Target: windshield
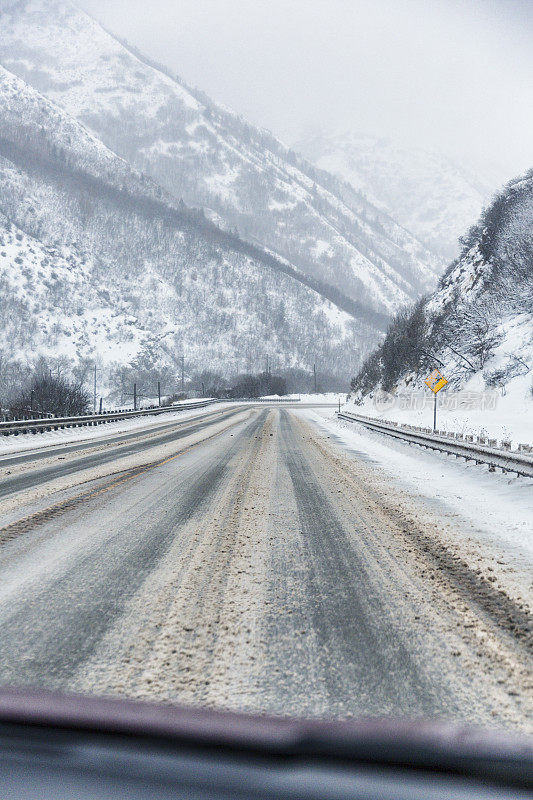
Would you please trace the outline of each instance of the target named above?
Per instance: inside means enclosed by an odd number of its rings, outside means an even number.
[[[448,720],[533,734],[532,634],[533,568],[533,57],[531,4],[314,0],[153,0],[2,0],[0,14],[0,685],[291,717]]]

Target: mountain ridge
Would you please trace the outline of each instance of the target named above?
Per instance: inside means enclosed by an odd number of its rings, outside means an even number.
[[[386,314],[433,284],[436,267],[432,255],[404,229],[347,186],[314,170],[269,134],[252,126],[202,95],[202,102],[174,77],[155,69],[149,59],[141,60],[88,16],[69,2],[54,0],[45,14],[40,0],[18,3],[16,14],[1,13],[0,62],[44,93],[93,130],[110,149],[153,178],[178,199],[182,197],[189,205],[205,207],[224,220],[228,230],[238,229],[242,239],[255,240],[308,275],[340,288],[348,295]]]
[[[368,348],[377,331],[346,314],[265,256],[218,229],[200,213],[170,199],[152,179],[134,172],[129,165],[109,150],[80,124],[19,78],[0,67],[0,191],[1,233],[6,243],[2,258],[4,342],[10,342],[9,326],[15,309],[27,323],[27,337],[15,349],[6,343],[1,356],[17,361],[41,352],[67,354],[80,360],[96,357],[117,368],[136,363],[136,370],[176,369],[178,353],[186,352],[191,369],[209,368],[227,373],[239,359],[242,365],[255,362],[265,350],[276,355],[280,366],[307,368],[317,359],[338,374],[360,359],[366,336]],[[98,320],[104,319],[108,337],[99,336]],[[33,313],[40,322],[30,325]],[[65,313],[70,302],[72,314]]]
[[[422,387],[422,381],[436,364],[443,370],[453,388],[475,387],[480,391],[490,388],[499,388],[504,396],[514,390],[525,401],[533,400],[531,373],[533,366],[533,340],[531,336],[533,325],[533,169],[524,175],[509,182],[498,194],[463,238],[463,247],[460,257],[450,264],[433,293],[417,302],[413,308],[398,315],[389,327],[385,340],[368,359],[352,382],[353,394],[359,402],[381,389],[391,393],[401,389]]]

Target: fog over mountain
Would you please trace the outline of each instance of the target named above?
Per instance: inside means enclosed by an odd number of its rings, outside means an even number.
[[[532,151],[529,132],[533,129],[532,75],[533,67],[533,4],[528,0],[346,0],[153,0],[80,0],[80,4],[104,23],[108,29],[124,37],[198,87],[245,116],[248,121],[271,130],[287,144],[315,135],[350,130],[399,142],[403,146],[437,152],[488,178],[495,188],[531,167]]]
[[[447,262],[460,252],[459,238],[477,219],[483,207],[488,204],[495,189],[487,178],[483,179],[461,165],[436,152],[402,146],[392,140],[350,132],[329,136],[319,134],[295,143],[294,148],[319,167],[350,183],[355,188],[362,191],[370,201],[390,214],[415,235],[431,250]]]
[[[173,200],[157,184],[134,170],[67,114],[12,74],[0,67],[0,267],[3,353],[0,367],[39,353],[67,357],[82,365],[96,357],[110,369],[133,365],[137,373],[174,374],[182,354],[186,352],[189,369],[251,368],[268,353],[281,366],[308,367],[316,360],[337,375],[359,360],[376,335],[381,318],[344,312],[282,263],[214,226],[202,215]]]
[[[258,130],[200,93],[191,89],[109,35],[94,21],[69,2],[34,0],[6,8],[3,14],[0,59],[5,66],[38,89],[95,132],[110,149],[153,178],[179,200],[204,208],[211,218],[246,239],[269,248],[304,273],[333,285],[351,298],[387,313],[431,286],[444,265],[414,237],[347,185],[313,168],[264,131]]]
[[[209,368],[226,374],[255,369],[268,358],[280,367],[310,371],[317,361],[328,374],[347,380],[380,342],[395,311],[433,290],[457,247],[456,241],[476,218],[494,188],[438,153],[400,147],[375,137],[315,137],[298,142],[300,153],[206,95],[110,31],[70,0],[5,0],[0,10],[0,260],[4,341],[11,341],[2,364],[20,363],[39,354],[68,358],[81,364],[98,358],[116,378],[121,369],[149,375],[174,374],[184,352],[190,373]]]

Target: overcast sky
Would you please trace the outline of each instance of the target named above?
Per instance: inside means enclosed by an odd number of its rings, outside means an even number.
[[[229,106],[254,123],[268,128],[288,144],[314,131],[335,132],[347,129],[390,137],[446,153],[491,177],[490,172],[503,179],[533,166],[533,0],[148,0],[78,0],[79,4],[113,30],[217,100]]]

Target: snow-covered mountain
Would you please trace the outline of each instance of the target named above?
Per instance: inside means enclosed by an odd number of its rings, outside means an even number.
[[[492,191],[486,183],[442,155],[424,150],[402,146],[389,139],[349,132],[332,135],[315,135],[297,142],[294,147],[319,168],[329,171],[363,192],[370,201],[390,214],[416,236],[439,257],[448,262],[459,254],[458,238],[477,220],[483,207],[489,202]]]
[[[379,388],[391,391],[422,386],[422,381],[436,365],[450,381],[451,387],[481,390],[496,388],[510,401],[516,401],[516,413],[531,414],[533,399],[533,169],[523,177],[509,183],[482,214],[479,221],[464,238],[463,252],[443,276],[436,291],[416,304],[413,309],[398,316],[390,326],[383,344],[372,354],[352,383],[355,398],[361,400]]]
[[[266,131],[258,130],[124,45],[67,0],[3,0],[0,13],[0,62],[93,131],[103,143],[137,169],[151,176],[176,199],[182,198],[187,204],[205,209],[206,214],[229,230],[237,229],[242,238],[266,247],[308,276],[326,282],[366,306],[388,313],[434,284],[442,264],[406,229],[348,185],[297,156]]]
[[[277,365],[309,368],[315,359],[339,375],[355,365],[375,338],[379,316],[357,321],[308,284],[313,283],[270,255],[217,228],[200,212],[188,209],[102,144],[94,134],[19,78],[0,67],[0,324],[2,335],[0,366],[42,353],[82,360],[99,358],[106,364],[126,365],[135,362],[139,370],[153,366],[175,368],[184,352],[190,369],[240,370],[263,363],[265,352],[276,358]]]

